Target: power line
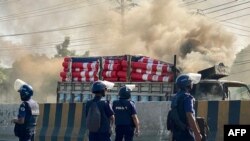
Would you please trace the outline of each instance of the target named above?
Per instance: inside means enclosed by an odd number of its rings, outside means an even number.
[[[239,65],[250,64],[250,61],[246,61],[248,62],[236,63],[233,65]]]
[[[240,34],[241,33],[230,32],[239,36],[240,36],[249,38],[250,36],[250,35]]]
[[[8,47],[0,48],[0,51],[6,51],[11,50],[20,49],[20,46],[22,47],[29,48],[34,48],[44,46],[50,46],[50,45],[52,46],[61,44],[63,41],[54,41],[56,42],[51,42],[36,44],[26,45],[16,45],[16,47]],[[70,40],[70,44],[80,43],[82,42],[93,41],[98,38],[92,37],[88,37],[86,38],[82,38],[78,39]]]
[[[239,30],[246,32],[250,32],[250,30],[241,29],[233,26],[223,24],[223,25],[234,29]],[[249,36],[250,36],[250,35],[249,34]]]
[[[232,22],[226,21],[221,21],[219,22],[227,23],[238,26],[246,28],[250,28],[249,26],[241,25],[242,24],[237,24]]]
[[[247,16],[249,16],[250,14],[246,14],[244,15],[236,16],[234,17],[222,20],[218,21],[221,22],[226,21],[239,18]]]
[[[202,3],[208,0],[203,0],[201,1],[198,2],[198,1],[187,4],[182,5],[184,6],[188,6],[197,4]]]
[[[213,18],[217,18],[220,17],[234,13],[245,10],[250,8],[250,7],[247,7],[240,9],[230,12],[223,14],[213,17]]]
[[[77,5],[77,7],[73,7],[68,9],[63,9],[55,11],[53,11],[46,13],[40,14],[38,13],[37,15],[23,16],[17,18],[19,19],[23,19],[42,16],[53,14],[56,13],[69,11],[78,9],[89,6],[94,6],[106,3],[108,1],[104,1],[102,2],[94,3],[87,5]],[[8,19],[3,19],[1,20],[0,18],[0,22],[3,22],[13,20],[18,20],[15,18],[10,18]]]
[[[4,35],[0,35],[0,38],[4,37],[19,36],[25,35],[36,34],[43,33],[52,32],[66,30],[76,29],[80,28],[84,28],[103,24],[105,23],[94,23],[96,24],[88,23],[84,23],[86,24],[75,25],[67,27],[64,27],[52,29],[39,31],[29,32],[24,33],[8,34]]]
[[[249,54],[250,52],[250,51],[243,51],[239,53],[237,54]]]
[[[193,3],[199,1],[197,0],[193,0],[191,1],[183,2],[184,4],[188,4]]]
[[[242,3],[231,6],[220,9],[212,11],[206,13],[204,14],[209,14],[213,13],[224,10],[238,6],[248,3],[250,3],[250,1],[249,1]]]
[[[240,74],[241,73],[250,71],[250,69],[246,69],[248,70],[242,70],[244,71],[230,73],[230,75],[235,74]]]
[[[249,62],[250,60],[246,60],[242,61],[239,61],[233,62],[237,64],[238,63],[240,63]]]
[[[250,37],[250,35],[242,34],[240,33],[230,32],[239,36],[240,36],[248,38]],[[226,26],[236,29],[241,30],[248,32],[250,31],[246,30],[234,27],[227,25],[223,25]],[[217,20],[207,16],[205,16],[212,20],[216,20],[216,22],[213,21],[213,23],[223,22],[227,22],[225,21],[217,21]],[[250,15],[250,14],[249,13],[249,15]]]
[[[228,5],[229,4],[234,3],[238,0],[232,0],[234,1],[224,3],[216,6],[210,7],[202,10],[204,11],[216,8],[222,6]]]
[[[24,45],[16,45],[16,47],[10,47],[12,48],[8,47],[0,48],[1,53],[3,51],[8,51],[20,49],[35,49],[41,47],[50,46],[54,46],[55,48],[55,46],[60,44],[64,41],[56,41],[56,42],[40,43],[40,44]],[[78,39],[70,40],[70,46],[80,45],[79,44],[79,43],[86,42],[95,41],[98,39],[94,37],[88,37],[86,38],[82,38]]]
[[[18,2],[20,0],[8,0],[4,2],[0,2],[0,6],[3,5],[15,2]]]
[[[23,16],[31,14],[34,14],[40,12],[45,12],[50,10],[54,10],[59,8],[63,8],[71,5],[74,5],[79,4],[84,2],[82,1],[81,1],[77,3],[73,3],[71,2],[76,2],[74,1],[76,0],[72,1],[61,3],[51,6],[35,10],[21,13],[20,12],[18,13],[11,14],[0,17],[0,20],[8,19],[10,18],[14,18],[19,16]]]
[[[92,50],[103,49],[107,47],[103,46],[101,47],[93,47],[85,48],[73,49],[69,49],[73,51],[79,50],[82,51],[87,51]],[[99,44],[103,45],[105,43],[87,43],[83,44],[73,45],[69,46],[69,48],[73,47],[86,46],[90,46],[88,45],[94,46],[101,45]],[[56,49],[55,47],[49,46],[45,48],[43,47],[29,49],[30,51],[41,50],[41,49],[44,50],[51,48],[52,49]],[[17,50],[19,51],[14,53],[21,54],[21,51],[27,51],[27,49],[23,48],[21,48]],[[3,56],[9,56],[9,55],[5,53],[6,54],[0,55]]]

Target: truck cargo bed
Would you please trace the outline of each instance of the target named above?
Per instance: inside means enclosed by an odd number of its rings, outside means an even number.
[[[113,89],[108,91],[106,95],[105,99],[109,100],[113,100],[118,99],[118,92],[120,88],[121,87],[126,85],[127,84],[135,84],[136,87],[133,89],[132,94],[132,100],[137,101],[165,101],[166,99],[166,94],[172,93],[173,89],[173,83],[168,82],[132,82],[134,83],[128,82],[115,82],[115,85]],[[92,83],[90,82],[80,82],[82,83],[76,82],[58,82],[57,93],[57,102],[61,103],[68,102],[83,102],[92,98],[94,96],[92,95],[90,90]]]

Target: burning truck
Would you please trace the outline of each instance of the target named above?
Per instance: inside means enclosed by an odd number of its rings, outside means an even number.
[[[165,101],[170,99],[176,91],[176,88],[174,84],[174,80],[180,71],[176,67],[176,63],[173,64],[158,60],[145,56],[122,55],[120,56],[109,56],[87,57],[65,57],[62,63],[63,68],[60,74],[61,79],[58,83],[57,88],[57,102],[59,103],[70,102],[68,103],[77,102],[83,102],[92,98],[93,96],[90,91],[92,82],[98,80],[109,81],[114,83],[114,87],[108,91],[105,99],[112,101],[118,99],[118,91],[122,86],[129,85],[134,85],[132,96],[131,99],[134,101]],[[195,85],[192,94],[197,100],[250,100],[250,91],[247,85],[241,82],[222,80],[221,78],[228,76],[229,72],[229,68],[225,66],[221,63],[210,68],[205,69],[198,72],[202,75],[202,79],[199,83]]]

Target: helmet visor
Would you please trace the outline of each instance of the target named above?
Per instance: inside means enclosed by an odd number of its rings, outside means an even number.
[[[195,84],[196,84],[200,82],[201,78],[201,74],[195,73],[187,73],[187,74],[194,85]]]
[[[16,79],[14,83],[14,87],[15,91],[19,92],[21,87],[24,85],[27,85],[27,83],[19,79]]]

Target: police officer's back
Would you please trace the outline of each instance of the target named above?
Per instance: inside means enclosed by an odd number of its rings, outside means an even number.
[[[92,88],[92,93],[95,94],[94,98],[86,103],[86,114],[85,112],[87,122],[87,126],[89,130],[89,141],[111,141],[110,136],[111,138],[111,125],[113,124],[114,120],[114,114],[109,102],[105,100],[101,100],[101,98],[105,96],[106,90],[106,85],[101,81],[97,81],[93,83]],[[93,129],[93,127],[97,127],[99,129]],[[92,108],[94,104],[95,105],[97,106],[94,108]],[[92,113],[93,117],[89,117]],[[96,125],[96,123],[99,123],[99,125]],[[93,120],[97,120],[98,121],[93,121]]]
[[[29,85],[26,83],[24,83],[18,90],[19,94],[20,92],[20,97],[22,101],[22,103],[19,108],[18,115],[17,119],[13,119],[12,122],[15,123],[14,133],[19,139],[19,141],[33,141],[38,117],[39,113],[39,104],[30,97],[33,96],[33,88]]]
[[[115,128],[116,134],[115,141],[122,141],[124,137],[125,141],[131,141],[133,140],[134,132],[137,136],[139,133],[139,122],[134,102],[133,102],[129,100],[131,96],[131,91],[130,89],[126,87],[122,87],[119,91],[119,100],[117,100],[113,101],[113,105],[112,107],[115,113],[115,120],[116,130]]]
[[[173,137],[174,141],[201,141],[201,135],[197,124],[195,118],[194,104],[194,100],[193,96],[189,93],[192,88],[193,84],[193,82],[190,76],[185,74],[183,74],[176,78],[176,85],[178,86],[179,90],[172,100],[171,107],[173,109],[177,109],[177,116],[174,117],[175,124],[172,129],[171,129],[173,133]],[[175,120],[177,119],[181,119],[179,121]],[[176,126],[178,125],[184,125],[182,126]],[[174,114],[174,110],[172,110],[173,112]]]

